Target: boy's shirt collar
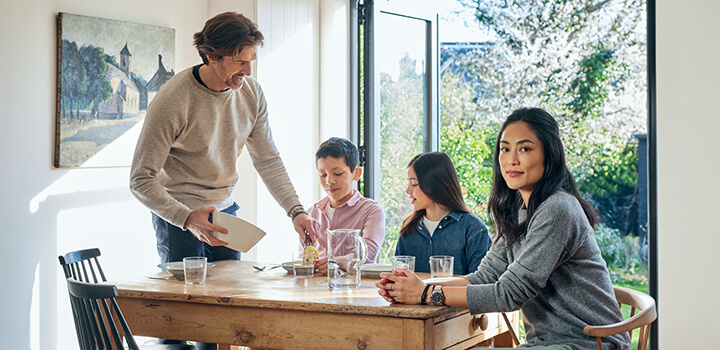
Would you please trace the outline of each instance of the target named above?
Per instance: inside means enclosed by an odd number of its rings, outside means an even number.
[[[336,209],[341,208],[346,205],[352,207],[356,205],[360,200],[362,197],[359,192],[355,189],[353,189],[353,194],[351,198],[343,204],[337,208],[333,208]],[[317,203],[316,202],[315,207],[324,212],[325,209],[328,204],[329,206],[330,198],[327,196],[321,200]]]

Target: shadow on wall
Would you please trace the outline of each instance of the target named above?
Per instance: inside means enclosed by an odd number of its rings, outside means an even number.
[[[130,274],[144,273],[155,270],[159,259],[155,250],[155,241],[149,211],[132,196],[127,186],[117,187],[128,182],[127,169],[98,169],[94,170],[71,170],[31,200],[28,207],[27,216],[18,219],[26,232],[15,247],[19,248],[10,254],[21,270],[9,278],[15,281],[10,297],[1,299],[12,304],[2,310],[12,310],[13,338],[29,340],[30,349],[73,349],[77,347],[77,342],[67,288],[56,256],[75,250],[96,247],[102,251],[101,262],[109,280],[121,278]]]

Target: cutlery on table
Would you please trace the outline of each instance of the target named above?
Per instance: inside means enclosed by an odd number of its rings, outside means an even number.
[[[261,271],[274,269],[281,266],[280,264],[275,264],[273,265],[265,265],[261,266],[253,265],[253,268],[257,270],[257,271]]]

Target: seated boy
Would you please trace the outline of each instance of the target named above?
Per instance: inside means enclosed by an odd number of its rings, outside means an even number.
[[[367,263],[376,262],[385,236],[385,217],[384,212],[379,204],[373,200],[361,196],[359,192],[354,189],[354,181],[359,180],[363,170],[359,167],[359,156],[358,151],[354,144],[343,138],[332,137],[320,145],[316,153],[316,163],[320,184],[328,195],[308,209],[308,215],[319,223],[316,239],[313,243],[320,253],[320,258],[315,260],[315,266],[320,274],[327,274],[327,230],[338,229],[360,229],[362,236],[368,247]]]

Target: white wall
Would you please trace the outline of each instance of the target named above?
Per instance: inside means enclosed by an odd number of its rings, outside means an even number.
[[[717,253],[720,246],[720,227],[714,218],[717,213],[717,203],[720,193],[717,182],[720,171],[720,157],[717,151],[720,128],[720,114],[717,103],[720,75],[717,63],[720,56],[720,24],[716,17],[720,10],[720,2],[713,0],[696,0],[690,1],[658,0],[657,5],[657,120],[658,204],[659,344],[664,349],[710,349],[718,347],[713,331],[720,328],[719,308],[716,301],[720,285],[717,270]]]
[[[210,16],[228,10],[241,12],[255,20],[262,18],[260,27],[267,39],[256,68],[256,76],[266,90],[276,141],[303,203],[309,205],[319,198],[313,155],[320,138],[320,78],[322,74],[334,74],[339,96],[346,87],[347,68],[340,65],[333,70],[320,68],[320,23],[327,22],[345,26],[341,19],[321,20],[321,7],[327,16],[328,5],[346,12],[345,2],[337,0],[307,1],[206,0],[130,0],[119,2],[84,0],[0,0],[0,12],[7,16],[0,23],[3,76],[0,86],[2,177],[0,184],[0,223],[6,262],[14,267],[0,271],[0,320],[3,349],[77,349],[67,292],[56,256],[72,250],[94,247],[101,248],[103,267],[112,279],[156,270],[158,260],[149,212],[133,198],[128,189],[129,168],[81,169],[56,169],[52,167],[55,129],[56,71],[56,18],[58,11],[174,28],[176,32],[175,72],[201,62],[192,43],[192,37]],[[268,238],[258,250],[244,256],[269,261],[278,261],[276,242],[285,245],[297,239],[289,220],[268,194],[245,155],[240,162],[241,181],[234,194],[241,207],[239,215],[259,224],[267,224]],[[347,96],[322,108],[333,115],[338,125],[347,125]],[[336,131],[325,131],[322,135],[346,136],[346,127],[336,127]],[[337,30],[341,33],[348,29],[325,25],[324,30]]]
[[[3,136],[0,140],[3,173],[0,185],[0,207],[5,265],[14,267],[0,271],[0,316],[2,327],[2,347],[9,349],[77,349],[67,293],[57,259],[57,255],[76,249],[99,246],[104,256],[103,264],[111,276],[123,276],[122,259],[128,259],[133,267],[151,267],[158,262],[149,214],[130,194],[128,188],[128,168],[67,170],[52,168],[55,130],[56,70],[56,19],[58,11],[176,28],[176,52],[175,67],[187,67],[199,61],[197,54],[188,40],[206,21],[206,2],[193,0],[104,2],[85,0],[56,0],[12,1],[2,0],[0,11],[7,16],[0,25],[2,54],[0,60],[3,71],[0,99]]]

